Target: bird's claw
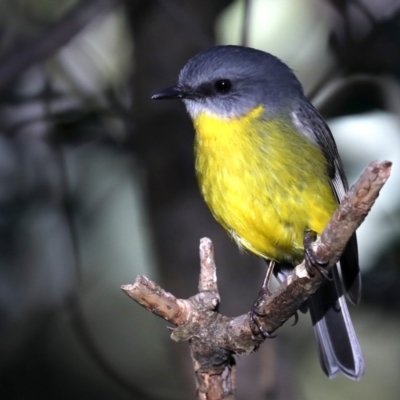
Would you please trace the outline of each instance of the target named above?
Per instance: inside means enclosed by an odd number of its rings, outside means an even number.
[[[311,246],[315,240],[316,236],[315,232],[314,232],[309,229],[305,230],[304,243],[304,247],[305,255],[304,253],[305,263],[305,267],[307,272],[311,277],[315,277],[315,269],[326,279],[330,281],[333,279],[326,269],[328,262],[323,260],[318,259],[314,251]]]
[[[265,338],[275,338],[276,336],[269,333],[262,325],[259,320],[259,319],[267,316],[260,311],[260,303],[267,297],[271,294],[264,281],[264,284],[259,293],[258,299],[254,303],[250,312],[250,326],[251,330],[256,337],[259,333]]]
[[[271,339],[276,337],[278,335],[274,335],[268,332],[257,319],[266,316],[261,314],[256,310],[256,308],[255,304],[250,312],[250,326],[252,333],[257,337],[259,333],[260,334],[266,339]]]

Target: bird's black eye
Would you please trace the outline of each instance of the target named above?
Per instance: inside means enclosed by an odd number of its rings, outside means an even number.
[[[231,81],[227,79],[220,79],[222,80],[217,80],[214,84],[215,89],[217,93],[224,94],[225,94],[231,91],[232,85]]]

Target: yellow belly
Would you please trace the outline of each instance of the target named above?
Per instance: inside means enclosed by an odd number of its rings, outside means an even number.
[[[196,132],[195,148],[196,156],[196,171],[201,192],[213,215],[237,242],[242,247],[265,258],[280,261],[296,262],[302,259],[304,230],[308,228],[320,234],[337,206],[326,171],[326,160],[322,152],[302,135],[298,134],[291,123],[263,119],[263,108],[259,107],[240,119],[232,121],[223,120],[204,114],[199,115],[194,121]]]

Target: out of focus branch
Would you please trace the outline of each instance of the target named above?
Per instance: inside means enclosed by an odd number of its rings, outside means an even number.
[[[87,0],[80,3],[60,20],[47,28],[37,37],[25,43],[21,44],[16,48],[0,57],[0,91],[8,88],[23,71],[36,63],[41,62],[56,52],[61,47],[66,44],[90,22],[100,14],[105,12],[111,9],[120,3],[120,0]]]
[[[196,377],[198,396],[200,400],[233,399],[235,388],[235,369],[234,354],[248,354],[254,351],[264,339],[261,335],[255,335],[251,328],[250,313],[233,318],[221,315],[218,311],[219,297],[212,243],[209,239],[202,239],[200,246],[201,269],[199,283],[199,293],[186,300],[177,298],[143,276],[138,276],[134,284],[121,286],[123,290],[137,302],[148,310],[177,326],[173,331],[172,338],[177,341],[189,341]],[[365,218],[378,196],[380,190],[390,176],[392,162],[384,161],[375,161],[370,164],[346,195],[319,239],[313,245],[317,258],[328,262],[328,270],[339,260],[349,239]],[[316,291],[324,279],[319,273],[310,278],[303,263],[297,266],[287,280],[273,294],[258,299],[260,313],[266,316],[261,321],[264,328],[269,332],[273,332],[295,313],[306,298]]]
[[[249,35],[251,23],[251,16],[253,8],[254,3],[253,0],[245,0],[245,9],[243,19],[242,31],[241,36],[241,45],[244,46],[249,46]]]

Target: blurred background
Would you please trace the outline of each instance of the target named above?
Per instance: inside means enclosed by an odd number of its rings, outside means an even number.
[[[193,164],[193,128],[180,102],[151,102],[151,94],[175,83],[180,69],[192,55],[215,44],[244,44],[273,53],[291,66],[303,84],[306,92],[330,124],[352,183],[372,159],[387,159],[394,162],[393,174],[366,221],[359,230],[359,245],[364,284],[362,305],[350,308],[366,362],[366,375],[358,384],[340,376],[330,382],[320,370],[309,315],[301,315],[299,324],[292,328],[289,323],[279,330],[277,339],[267,340],[256,354],[238,359],[238,399],[292,400],[297,399],[397,399],[400,388],[400,195],[400,0],[35,0],[0,0],[0,398],[10,400],[89,399],[185,399],[196,398],[188,344],[171,342],[165,322],[140,308],[120,291],[120,285],[133,282],[137,274],[145,274],[179,297],[187,297],[197,292],[199,238],[206,236],[214,240],[223,313],[234,317],[248,311],[257,295],[266,268],[260,259],[241,253],[212,218],[198,193]]]

